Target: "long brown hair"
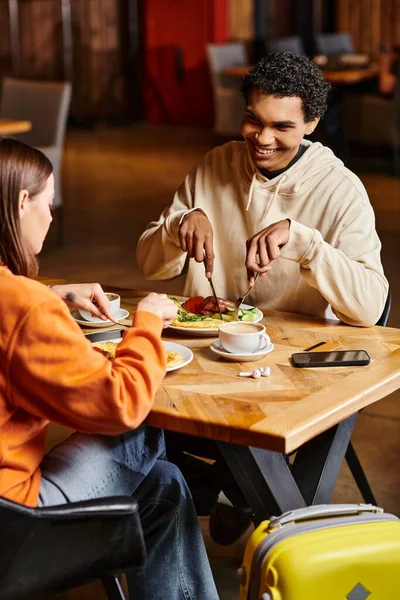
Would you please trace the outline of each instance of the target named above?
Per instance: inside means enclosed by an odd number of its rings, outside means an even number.
[[[35,257],[29,256],[22,243],[20,226],[19,209],[19,194],[21,190],[27,190],[31,199],[44,190],[48,178],[53,170],[51,163],[43,153],[21,142],[9,137],[0,137],[0,260],[16,275],[30,276],[36,262]]]

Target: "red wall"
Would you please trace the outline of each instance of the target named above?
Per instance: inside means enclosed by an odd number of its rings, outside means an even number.
[[[213,123],[213,112],[211,83],[205,51],[205,44],[213,42],[226,42],[228,38],[228,0],[146,0],[143,14],[145,85],[144,95],[145,115],[146,120],[153,123],[162,123],[193,126],[211,127]]]

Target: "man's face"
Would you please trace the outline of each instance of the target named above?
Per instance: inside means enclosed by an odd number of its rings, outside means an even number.
[[[320,118],[308,123],[305,122],[302,102],[299,97],[286,97],[280,98],[262,93],[255,88],[250,95],[241,127],[241,133],[249,148],[256,167],[272,171],[285,168],[298,152],[299,146],[305,134],[312,133]]]

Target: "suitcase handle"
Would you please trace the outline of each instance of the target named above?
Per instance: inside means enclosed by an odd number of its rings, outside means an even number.
[[[267,528],[271,529],[282,526],[289,523],[298,522],[327,517],[353,515],[363,513],[384,513],[383,509],[370,504],[361,504],[334,504],[330,505],[326,504],[322,505],[317,505],[308,507],[285,512],[280,517],[272,517]]]

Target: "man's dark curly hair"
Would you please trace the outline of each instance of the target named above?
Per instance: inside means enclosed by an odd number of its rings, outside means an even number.
[[[331,87],[330,83],[326,82],[319,67],[304,55],[298,55],[288,52],[272,53],[261,59],[242,79],[241,90],[247,104],[251,93],[254,88],[267,95],[272,95],[280,98],[285,97],[298,97],[302,100],[305,122],[311,122],[317,117],[322,117],[327,109],[328,97]]]

